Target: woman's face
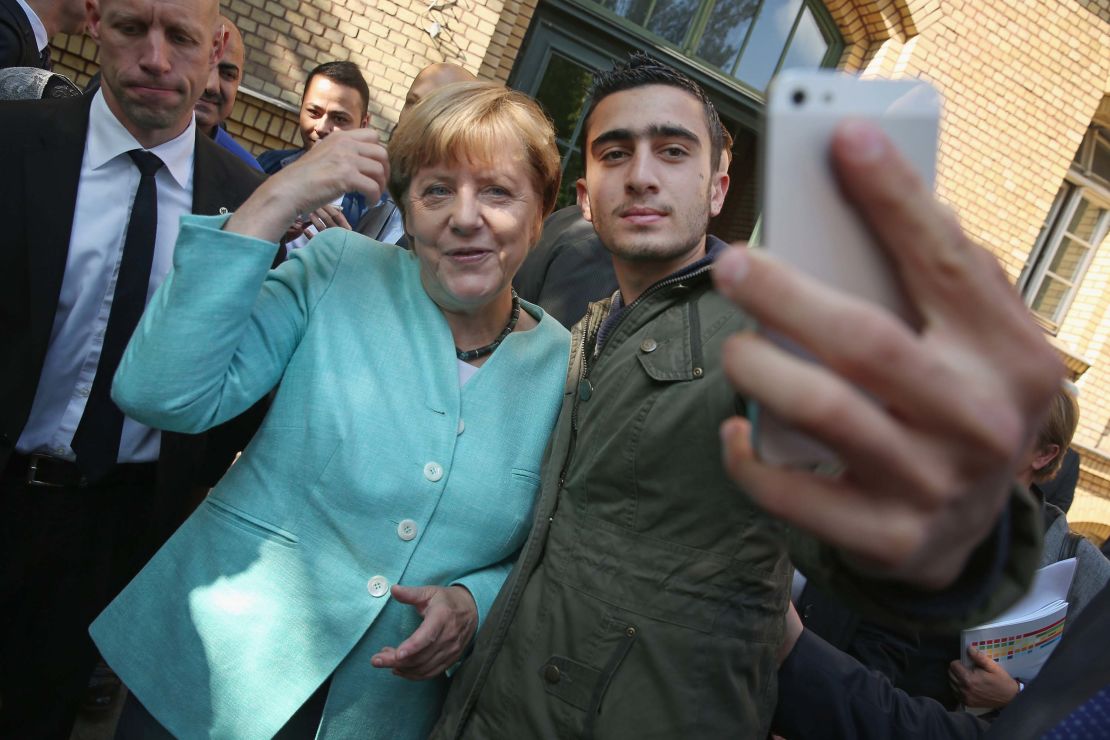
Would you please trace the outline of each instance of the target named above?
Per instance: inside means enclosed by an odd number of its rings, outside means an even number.
[[[428,166],[417,171],[409,185],[406,227],[413,250],[420,261],[422,281],[431,298],[445,311],[474,313],[504,294],[532,244],[538,239],[542,218],[542,203],[530,176],[532,169],[519,152],[517,156],[501,156],[489,164],[463,162]]]

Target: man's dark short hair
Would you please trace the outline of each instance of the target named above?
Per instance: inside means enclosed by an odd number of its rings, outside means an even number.
[[[314,77],[322,76],[337,84],[355,89],[360,95],[362,102],[362,115],[365,116],[368,110],[369,92],[368,84],[357,65],[348,61],[334,61],[321,64],[312,70],[307,77],[304,89],[306,93]]]
[[[690,78],[643,52],[635,52],[623,63],[611,69],[596,72],[590,89],[580,143],[583,153],[586,148],[590,119],[594,110],[600,101],[615,93],[650,85],[668,85],[689,93],[701,102],[710,139],[711,166],[716,169],[726,142],[731,145],[731,137],[724,128],[714,105],[702,88]],[[584,166],[588,158],[583,157]]]

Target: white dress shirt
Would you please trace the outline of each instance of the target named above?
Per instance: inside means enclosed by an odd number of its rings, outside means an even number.
[[[41,53],[45,49],[49,42],[49,37],[46,28],[37,13],[23,0],[16,0],[19,5],[26,15],[35,37],[38,48]]]
[[[66,266],[46,357],[29,418],[15,448],[22,453],[40,452],[71,460],[76,459],[70,446],[96,375],[120,266],[126,229],[141,174],[126,152],[143,148],[110,111],[100,90],[92,101]],[[148,301],[170,270],[181,216],[192,211],[195,134],[195,121],[191,119],[187,129],[177,137],[150,150],[165,163],[156,174],[158,217],[155,248],[147,296]],[[125,416],[118,462],[148,462],[158,459],[159,433]]]

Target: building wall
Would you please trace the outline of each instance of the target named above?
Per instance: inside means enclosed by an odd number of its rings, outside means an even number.
[[[425,65],[446,60],[460,65],[484,78],[507,81],[538,0],[464,0],[437,3],[442,9],[430,9],[426,0],[334,0],[222,0],[221,11],[235,22],[242,33],[247,55],[240,94],[227,129],[255,154],[269,149],[299,146],[296,115],[306,74],[323,61],[350,60],[361,67],[371,87],[370,125],[387,137],[397,117],[412,79]],[[90,38],[58,36],[54,41],[55,68],[83,87],[96,70],[96,45]]]

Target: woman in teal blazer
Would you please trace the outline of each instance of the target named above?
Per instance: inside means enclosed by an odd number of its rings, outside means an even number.
[[[171,274],[150,304],[117,372],[112,396],[128,415],[158,428],[197,432],[231,418],[277,386],[272,407],[256,437],[202,505],[90,628],[101,653],[137,699],[156,732],[182,737],[267,738],[278,733],[314,693],[326,702],[312,725],[321,737],[421,738],[435,721],[446,686],[445,671],[459,659],[502,584],[529,529],[542,452],[559,410],[570,335],[537,307],[518,301],[509,284],[555,202],[560,165],[551,124],[532,100],[492,83],[462,83],[431,94],[397,127],[392,140],[390,189],[404,211],[412,253],[339,228],[325,230],[278,269],[268,272],[276,241],[296,214],[309,212],[342,192],[359,190],[376,200],[386,169],[385,152],[369,130],[334,133],[268,182],[233,216],[184,219]]]

